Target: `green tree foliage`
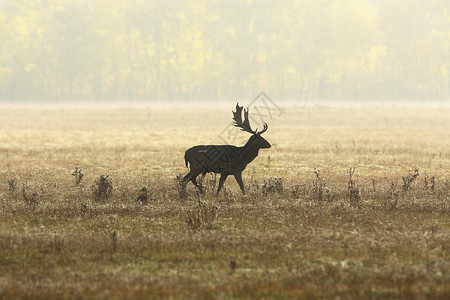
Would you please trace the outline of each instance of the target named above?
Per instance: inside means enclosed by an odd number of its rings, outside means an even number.
[[[448,99],[450,95],[450,3],[444,0],[387,0],[383,1],[365,0],[289,0],[278,3],[268,0],[252,1],[224,0],[160,1],[138,0],[123,1],[109,0],[1,0],[0,8],[0,100],[27,99],[83,100],[112,99],[163,99],[178,100],[201,99],[224,99],[255,96],[261,89],[278,98],[306,99]]]

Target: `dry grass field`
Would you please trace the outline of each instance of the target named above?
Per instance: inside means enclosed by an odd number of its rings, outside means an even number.
[[[185,298],[384,298],[450,298],[450,109],[446,107],[370,106],[284,106],[284,113],[267,121],[269,128],[264,135],[273,148],[263,150],[242,174],[248,194],[243,198],[233,177],[229,177],[221,194],[214,198],[215,177],[208,173],[203,181],[207,193],[199,195],[192,184],[188,185],[186,198],[181,199],[176,176],[188,173],[184,163],[184,151],[194,145],[222,142],[217,136],[231,121],[232,104],[213,107],[205,105],[140,106],[136,107],[100,105],[66,109],[47,107],[0,107],[0,299],[32,298],[51,299],[74,298],[80,299]],[[76,167],[81,168],[82,177],[74,172]],[[100,175],[110,175],[102,181]]]

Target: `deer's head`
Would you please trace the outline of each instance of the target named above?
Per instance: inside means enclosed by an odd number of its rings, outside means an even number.
[[[239,128],[243,131],[253,134],[247,143],[255,146],[258,148],[270,148],[271,144],[265,139],[261,136],[268,128],[268,126],[265,122],[261,131],[256,130],[252,130],[249,121],[248,113],[248,109],[242,109],[244,108],[237,103],[236,108],[236,112],[232,111],[234,116],[233,118],[234,122],[233,125]],[[242,110],[244,110],[244,121],[242,121]]]

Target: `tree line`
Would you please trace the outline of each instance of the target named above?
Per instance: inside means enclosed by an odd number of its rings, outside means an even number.
[[[1,0],[0,8],[0,100],[28,99],[71,100],[147,99],[172,100],[211,100],[253,96],[263,89],[272,97],[282,99],[450,99],[450,3],[445,0],[345,0],[287,0],[279,3],[267,0],[252,1],[217,0],[165,1],[133,0],[126,1],[106,0]]]

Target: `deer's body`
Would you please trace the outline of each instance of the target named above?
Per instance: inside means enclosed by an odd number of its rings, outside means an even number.
[[[267,128],[266,124],[262,132],[251,131],[248,119],[248,109],[245,113],[245,121],[242,123],[241,116],[242,107],[237,106],[237,110],[234,114],[235,126],[239,127],[244,130],[253,134],[244,146],[239,147],[231,145],[201,145],[192,147],[185,152],[185,159],[186,167],[190,166],[190,171],[183,179],[184,186],[190,181],[201,190],[201,186],[197,183],[196,179],[199,174],[204,174],[210,172],[221,174],[218,189],[216,195],[219,193],[226,179],[229,175],[233,175],[238,183],[243,193],[245,193],[244,187],[241,176],[247,165],[257,157],[260,149],[265,148],[270,148],[271,146],[261,135]]]

